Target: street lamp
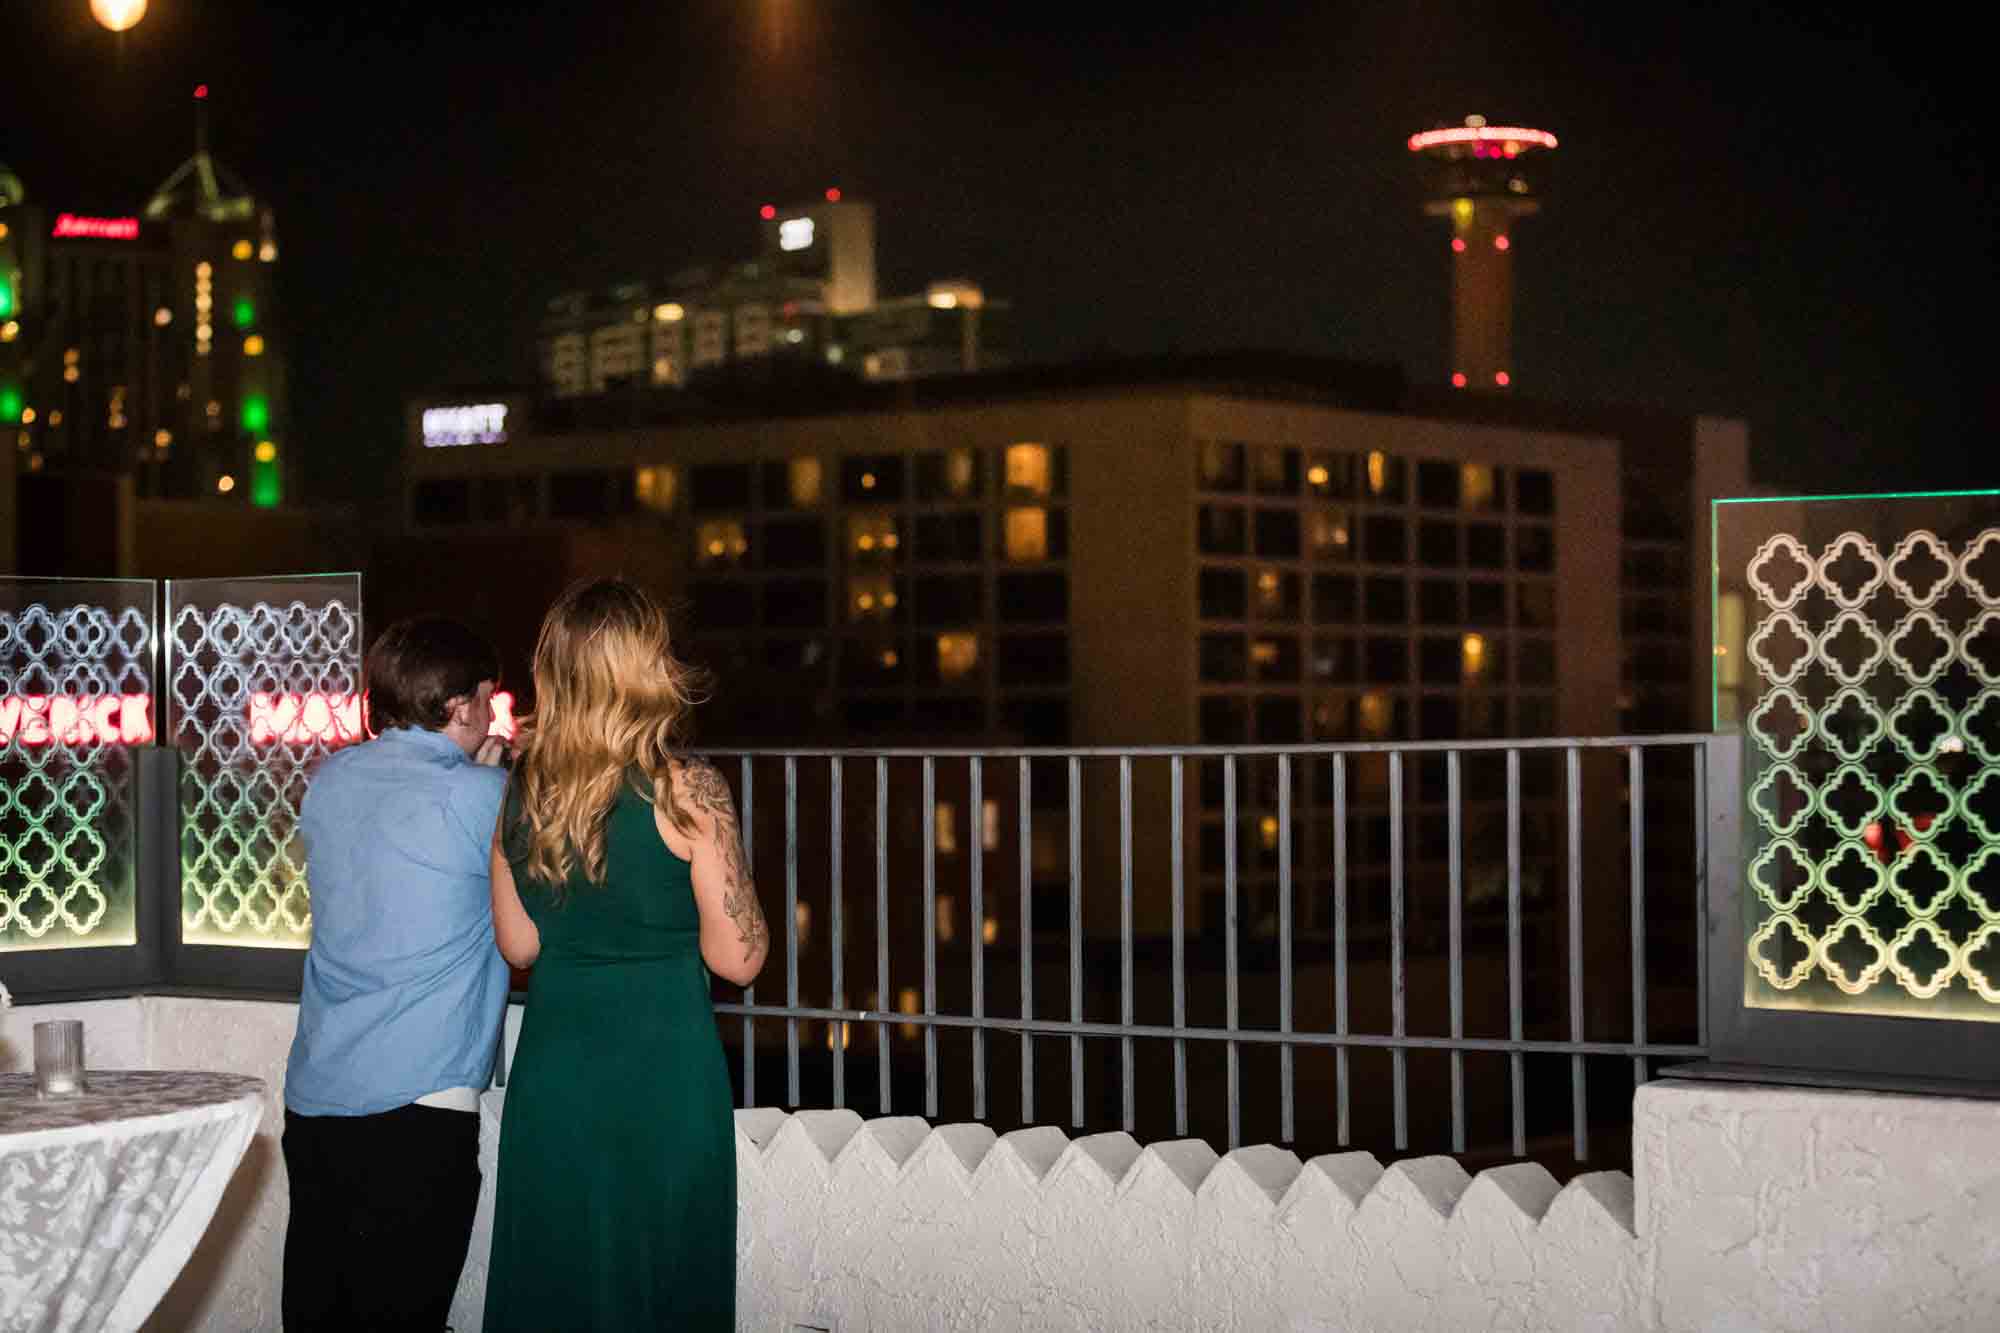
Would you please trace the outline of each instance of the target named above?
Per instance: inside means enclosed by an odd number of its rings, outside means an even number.
[[[90,9],[95,19],[104,27],[113,32],[123,32],[135,26],[145,15],[149,0],[90,0]]]

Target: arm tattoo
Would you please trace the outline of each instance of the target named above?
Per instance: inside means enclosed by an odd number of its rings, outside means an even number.
[[[681,790],[693,810],[712,818],[717,844],[722,856],[725,882],[723,909],[737,929],[749,959],[768,937],[768,928],[743,854],[741,834],[730,789],[719,771],[706,759],[689,759],[683,763]]]

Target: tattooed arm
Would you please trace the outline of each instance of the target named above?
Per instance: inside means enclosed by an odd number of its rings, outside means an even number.
[[[701,920],[700,941],[702,955],[711,972],[737,985],[750,985],[762,967],[769,948],[769,932],[744,855],[741,834],[732,794],[722,775],[706,760],[690,759],[677,764],[671,793],[675,804],[693,826],[692,837],[673,828],[662,810],[656,813],[656,824],[671,850],[690,850],[694,893]]]

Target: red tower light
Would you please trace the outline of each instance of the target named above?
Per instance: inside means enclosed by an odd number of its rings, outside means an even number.
[[[1451,242],[1451,248],[1456,253],[1464,253],[1467,248],[1464,238],[1454,237]]]
[[[207,100],[209,93],[209,89],[207,84],[203,83],[196,86],[193,95],[196,100]]]
[[[842,196],[840,190],[836,187],[830,187],[825,192],[825,197],[828,203],[836,203],[840,201]]]
[[[777,211],[774,205],[766,204],[761,207],[759,211],[761,218],[765,220],[771,220],[776,217]]]
[[[1510,249],[1511,244],[1509,238],[1504,234],[1495,236],[1493,244],[1496,250],[1504,252]]]
[[[1455,372],[1451,377],[1451,382],[1455,388],[1464,388],[1467,384],[1467,376],[1462,372]]]
[[[1510,383],[1510,375],[1504,371],[1500,371],[1495,374],[1494,379],[1497,386],[1502,387],[1507,387]]]

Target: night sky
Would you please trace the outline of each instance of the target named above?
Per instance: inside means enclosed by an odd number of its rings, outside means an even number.
[[[1993,483],[1994,194],[1974,117],[1985,113],[1986,54],[1970,38],[1895,6],[1844,19],[1802,9],[1620,6],[1450,3],[1250,6],[1257,14],[1178,15],[1175,7],[867,4],[857,0],[511,5],[163,0],[122,40],[89,21],[86,0],[0,0],[0,154],[42,203],[68,211],[131,212],[191,149],[191,87],[213,86],[214,150],[277,208],[296,435],[316,497],[372,501],[389,487],[404,396],[441,383],[527,379],[537,315],[554,292],[751,252],[759,204],[811,198],[831,184],[876,204],[883,293],[963,274],[1013,303],[1028,359],[1261,347],[1401,364],[1415,380],[1442,381],[1448,317],[1446,228],[1424,217],[1407,135],[1475,113],[1552,130],[1563,143],[1546,165],[1545,213],[1517,229],[1516,385],[1526,395],[1747,416],[1760,481],[1820,491]]]

